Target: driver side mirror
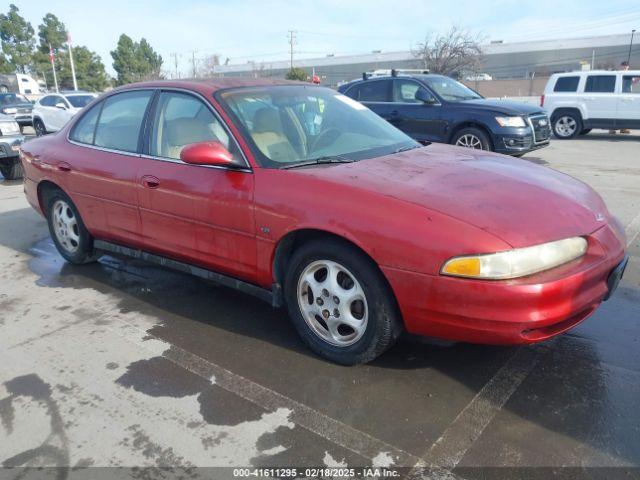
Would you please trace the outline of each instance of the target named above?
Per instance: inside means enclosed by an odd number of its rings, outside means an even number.
[[[183,148],[180,153],[180,158],[184,163],[196,165],[227,166],[227,167],[237,165],[232,155],[220,142],[213,141],[201,142],[188,145]]]
[[[62,102],[59,102],[55,104],[55,107],[59,109],[65,110],[67,109],[66,105]]]
[[[419,88],[416,92],[415,95],[415,99],[420,101],[428,105],[435,105],[439,103],[435,97],[429,92],[423,88]]]

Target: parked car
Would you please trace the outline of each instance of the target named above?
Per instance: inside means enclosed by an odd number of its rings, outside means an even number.
[[[493,80],[492,76],[486,73],[478,73],[480,74],[475,74],[464,77],[466,81],[489,81]]]
[[[430,142],[448,143],[460,146],[486,150],[517,156],[549,145],[550,132],[548,118],[540,107],[506,101],[484,99],[481,95],[453,79],[445,76],[429,74],[419,75],[394,75],[386,77],[366,78],[342,86],[337,90],[362,103],[389,122],[421,143]]]
[[[19,149],[24,140],[20,130],[20,127],[13,117],[4,114],[0,114],[0,172],[5,179],[10,180],[18,179],[22,177],[22,165],[19,158]]]
[[[74,92],[62,92],[54,94],[49,94],[42,97],[35,103],[32,113],[33,126],[37,136],[60,130],[67,122],[83,108],[97,97],[97,94],[86,92],[72,91]]]
[[[549,113],[555,137],[559,139],[567,139],[586,134],[593,129],[640,129],[640,70],[634,71],[583,71],[554,74],[549,78],[541,99],[541,105]]]
[[[31,115],[33,104],[28,99],[21,94],[15,93],[0,93],[0,113],[12,116],[16,122],[20,125],[21,128],[25,126],[32,126],[32,121]]]
[[[53,241],[63,258],[77,265],[93,261],[104,251],[128,255],[194,274],[256,295],[277,306],[286,305],[295,328],[313,351],[337,363],[354,364],[371,360],[391,346],[403,330],[422,335],[489,344],[535,343],[566,331],[588,317],[615,289],[626,265],[624,230],[595,191],[580,181],[539,165],[490,153],[435,144],[424,147],[351,98],[313,84],[272,80],[224,78],[198,81],[173,81],[132,84],[108,93],[71,120],[58,134],[31,140],[22,147],[26,196],[31,205],[47,218]]]

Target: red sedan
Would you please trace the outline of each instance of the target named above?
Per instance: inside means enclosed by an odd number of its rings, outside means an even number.
[[[51,235],[62,257],[73,263],[88,263],[106,251],[131,255],[235,287],[288,308],[293,323],[305,342],[317,353],[342,365],[370,361],[391,346],[403,330],[416,334],[489,344],[520,344],[540,341],[568,330],[589,316],[617,285],[626,264],[624,231],[599,197],[589,186],[551,169],[496,154],[435,144],[422,146],[354,100],[323,87],[292,82],[218,79],[214,80],[139,83],[120,88],[98,98],[57,134],[30,141],[22,147],[26,195],[31,205],[48,219]]]

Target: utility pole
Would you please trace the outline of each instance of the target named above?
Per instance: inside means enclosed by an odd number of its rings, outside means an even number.
[[[174,59],[175,72],[174,76],[174,80],[175,79],[179,78],[178,67],[178,62],[179,54],[176,52],[174,52],[169,55]]]
[[[289,36],[290,52],[290,69],[293,69],[293,64],[294,46],[296,43],[296,33],[298,33],[294,30],[289,30],[288,32]]]
[[[75,68],[73,59],[72,52],[71,38],[69,33],[67,33],[67,41],[69,57],[73,82],[74,91],[77,91],[78,89],[76,78]]]
[[[636,30],[634,28],[631,33],[631,37],[630,42],[628,56],[627,62],[629,65],[629,69],[630,67],[631,53],[632,49],[634,34]]]
[[[192,51],[192,64],[193,78],[197,78],[196,57],[195,59],[195,57],[196,51]]]

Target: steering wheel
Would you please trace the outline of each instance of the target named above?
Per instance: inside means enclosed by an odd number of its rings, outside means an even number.
[[[334,127],[330,127],[321,131],[315,139],[312,144],[310,148],[310,152],[314,152],[319,149],[330,144],[336,140],[342,133],[340,130]]]

